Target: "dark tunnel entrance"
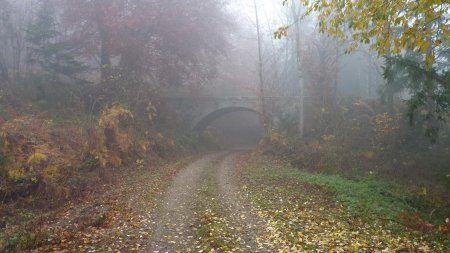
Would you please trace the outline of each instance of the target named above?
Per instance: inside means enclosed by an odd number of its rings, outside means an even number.
[[[255,111],[247,109],[241,110],[233,110],[213,113],[200,122],[202,127],[198,128],[200,140],[211,148],[222,149],[236,149],[249,148],[258,144],[264,136],[264,128],[261,119],[261,115]]]

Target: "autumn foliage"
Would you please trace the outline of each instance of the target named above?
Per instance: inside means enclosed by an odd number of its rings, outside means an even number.
[[[132,121],[133,117],[132,113],[122,106],[116,104],[104,110],[101,114],[96,127],[89,132],[88,149],[91,155],[97,159],[102,167],[106,167],[107,165],[114,166],[121,166],[123,163],[123,159],[127,158],[133,146],[133,136],[128,122]]]
[[[101,182],[124,167],[143,167],[147,162],[174,155],[175,142],[173,134],[163,122],[164,113],[159,113],[156,95],[162,87],[201,82],[211,77],[215,66],[215,57],[223,55],[228,45],[225,32],[231,25],[221,0],[197,1],[193,0],[168,3],[152,0],[135,1],[125,0],[98,1],[76,0],[35,0],[30,6],[12,1],[1,1],[0,42],[3,46],[0,55],[0,176],[0,201],[10,203],[30,196],[56,199],[68,199],[72,196],[92,189],[96,180]]]
[[[400,216],[400,220],[407,226],[413,229],[418,230],[424,232],[430,232],[434,230],[435,226],[425,221],[416,213],[412,214],[408,214],[407,212],[403,212],[398,216]]]
[[[52,120],[47,120],[43,117],[20,116],[5,122],[1,127],[1,154],[2,160],[1,173],[4,177],[4,183],[7,187],[1,189],[4,199],[8,201],[27,196],[37,191],[51,198],[59,196],[68,197],[76,186],[68,184],[64,185],[60,184],[62,179],[66,179],[73,174],[73,162],[79,159],[83,145],[82,129],[78,128],[56,128]]]
[[[0,191],[3,203],[14,201],[20,202],[25,198],[32,197],[38,203],[43,204],[42,198],[52,200],[44,204],[50,206],[61,200],[79,195],[95,186],[95,181],[112,180],[114,168],[120,168],[124,166],[139,167],[146,161],[141,158],[148,158],[159,159],[162,153],[158,153],[163,145],[166,153],[174,146],[173,140],[149,129],[148,137],[138,140],[135,128],[131,127],[133,122],[133,114],[121,104],[113,104],[112,106],[105,108],[93,126],[62,127],[57,125],[44,114],[38,117],[28,116],[18,116],[4,122],[0,127],[1,186]]]

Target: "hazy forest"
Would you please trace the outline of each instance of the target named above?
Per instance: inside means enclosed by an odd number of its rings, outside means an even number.
[[[450,3],[445,0],[60,0],[0,0],[0,252],[298,252],[450,252]]]

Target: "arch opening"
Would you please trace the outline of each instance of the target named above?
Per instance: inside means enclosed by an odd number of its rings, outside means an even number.
[[[200,140],[211,148],[226,149],[247,148],[258,144],[263,137],[264,133],[264,127],[263,127],[260,113],[252,109],[241,107],[228,107],[212,112],[198,122],[194,128],[199,135]]]

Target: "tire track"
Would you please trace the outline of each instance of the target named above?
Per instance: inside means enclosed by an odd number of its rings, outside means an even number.
[[[235,162],[238,156],[238,152],[232,153],[222,152],[205,156],[187,167],[176,176],[171,186],[166,193],[159,214],[154,222],[155,228],[149,247],[151,253],[180,252],[200,252],[204,249],[201,241],[205,238],[199,238],[197,230],[203,227],[198,222],[198,214],[204,212],[205,206],[200,205],[202,210],[195,210],[202,201],[218,201],[218,206],[223,209],[219,213],[220,218],[229,222],[228,228],[233,234],[232,238],[227,238],[233,240],[233,245],[238,245],[240,252],[277,252],[275,248],[269,248],[269,243],[258,238],[266,238],[265,222],[260,219],[240,191],[236,181],[235,170]],[[208,192],[217,198],[205,199],[205,194],[200,194],[207,181],[212,179]]]
[[[202,178],[204,178],[208,168],[216,161],[222,157],[225,153],[215,153],[204,157],[190,165],[176,176],[172,185],[168,190],[164,198],[162,208],[160,214],[155,221],[155,229],[150,246],[150,252],[193,252],[196,246],[195,237],[195,231],[194,227],[195,219],[192,210],[196,202],[196,197],[201,184]]]
[[[254,212],[250,203],[244,199],[235,180],[236,176],[235,171],[236,167],[235,162],[239,153],[235,153],[225,157],[221,163],[216,176],[218,184],[220,198],[226,206],[228,216],[236,230],[240,235],[241,240],[240,245],[243,252],[277,252],[277,249],[269,248],[270,243],[259,238],[265,238],[264,233],[266,235],[265,222],[260,220]]]

